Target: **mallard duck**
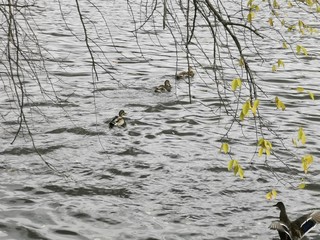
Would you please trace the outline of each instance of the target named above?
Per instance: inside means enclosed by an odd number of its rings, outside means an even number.
[[[188,71],[183,71],[179,73],[176,75],[176,79],[182,79],[190,77],[191,78],[192,76],[193,78],[195,74],[191,66],[190,68],[189,66]]]
[[[127,113],[123,110],[120,110],[119,113],[119,115],[114,117],[109,123],[109,127],[110,129],[114,127],[114,126],[121,127],[125,127],[126,125],[126,123],[124,117],[126,114]]]
[[[282,202],[278,202],[275,206],[280,209],[280,221],[273,221],[269,227],[271,229],[277,230],[279,234],[281,240],[299,240],[303,238],[317,223],[320,223],[320,211],[310,213],[302,216],[292,222],[288,218],[284,204]]]
[[[164,85],[160,85],[155,88],[155,92],[170,92],[172,87],[171,86],[170,82],[169,80],[165,80]]]

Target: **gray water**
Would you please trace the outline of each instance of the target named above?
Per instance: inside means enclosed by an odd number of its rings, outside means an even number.
[[[293,32],[289,37],[308,47],[309,57],[293,57],[289,50],[283,50],[269,40],[258,40],[259,51],[269,56],[263,64],[253,53],[251,61],[257,76],[257,82],[268,96],[261,95],[260,111],[266,122],[276,133],[280,134],[285,145],[298,156],[313,154],[315,161],[306,177],[302,172],[300,160],[295,159],[278,142],[274,143],[281,161],[271,156],[266,163],[265,158],[255,155],[256,145],[255,131],[252,118],[241,127],[235,124],[229,133],[232,157],[239,160],[245,171],[245,179],[241,180],[226,169],[230,157],[219,152],[221,139],[230,127],[232,117],[227,117],[221,108],[216,85],[206,67],[206,59],[199,57],[199,63],[193,62],[197,73],[191,83],[192,103],[188,103],[188,86],[185,80],[174,80],[175,72],[186,69],[185,53],[178,51],[180,61],[176,63],[176,50],[174,42],[168,29],[162,29],[162,21],[146,26],[136,38],[132,32],[134,28],[131,13],[139,12],[139,5],[132,4],[131,9],[120,1],[97,1],[96,5],[105,18],[106,23],[89,2],[81,2],[83,13],[97,26],[88,25],[88,31],[99,47],[93,46],[98,62],[104,66],[98,69],[99,81],[93,80],[89,54],[83,40],[83,31],[73,2],[61,4],[62,10],[56,0],[45,3],[38,1],[31,17],[37,25],[38,40],[50,53],[43,51],[43,55],[56,60],[48,60],[46,66],[52,82],[41,81],[46,93],[41,95],[37,84],[31,79],[25,82],[28,89],[28,103],[25,110],[34,141],[43,158],[55,167],[60,174],[51,172],[34,150],[25,128],[12,145],[17,128],[18,113],[14,111],[15,105],[5,93],[0,95],[1,123],[0,169],[2,182],[0,193],[0,239],[17,239],[142,239],[193,239],[278,239],[277,232],[268,229],[269,224],[278,217],[278,210],[271,206],[279,200],[284,201],[292,218],[309,211],[319,208],[319,144],[318,123],[320,119],[319,104],[319,34],[307,35],[301,38]],[[127,112],[127,128],[108,130],[108,120],[117,114],[121,108]],[[306,146],[294,149],[291,142],[302,125],[308,138]],[[170,93],[158,94],[153,92],[153,87],[162,84],[165,79],[170,79],[174,89]],[[285,60],[285,68],[272,74],[271,67],[279,57]],[[276,111],[273,101],[276,95],[288,106],[285,111]],[[315,101],[310,100],[307,93],[298,93],[294,90],[298,85],[315,93]],[[279,193],[276,200],[268,201],[264,195],[274,187]],[[302,177],[310,184],[303,190],[295,189]],[[308,235],[309,239],[318,239],[319,227]],[[232,80],[233,72],[226,69],[223,78]],[[203,42],[210,42],[210,36],[203,30]],[[206,51],[212,51],[212,45],[202,45]],[[61,101],[50,101],[56,94]],[[66,24],[61,17],[60,9],[64,12]],[[55,93],[51,91],[51,83],[55,86]],[[319,29],[319,23],[313,22],[314,27]],[[292,18],[302,16],[298,11]],[[41,80],[46,77],[40,72]],[[5,86],[1,83],[1,93]],[[235,101],[231,96],[228,101]]]

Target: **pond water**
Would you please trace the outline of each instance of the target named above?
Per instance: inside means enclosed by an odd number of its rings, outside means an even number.
[[[40,92],[36,81],[26,78],[27,96],[25,112],[35,145],[43,158],[55,167],[60,174],[53,173],[34,150],[25,126],[13,144],[11,143],[18,128],[16,106],[9,94],[2,94],[6,91],[3,80],[0,90],[1,128],[0,169],[2,182],[0,186],[0,239],[96,239],[186,240],[225,239],[278,239],[277,232],[267,228],[278,217],[279,211],[271,206],[280,200],[285,203],[291,218],[319,208],[320,185],[319,150],[320,137],[318,133],[320,117],[319,102],[319,34],[302,36],[291,32],[290,39],[308,47],[309,57],[295,56],[288,50],[283,50],[268,38],[257,40],[257,47],[267,60],[263,63],[252,53],[251,59],[257,82],[267,95],[260,93],[261,99],[260,111],[266,126],[281,136],[284,147],[279,140],[273,144],[280,159],[270,156],[267,160],[256,155],[256,133],[253,119],[248,119],[242,127],[235,123],[228,134],[232,158],[238,159],[245,171],[245,179],[241,180],[226,168],[231,157],[219,152],[221,140],[231,126],[232,118],[223,112],[212,72],[207,72],[209,65],[200,53],[197,62],[192,61],[196,74],[191,83],[192,103],[189,104],[187,80],[175,80],[175,72],[187,69],[184,52],[177,48],[168,28],[163,29],[161,20],[147,25],[135,36],[133,16],[139,21],[139,10],[146,10],[138,4],[115,1],[79,2],[90,39],[90,43],[98,64],[99,79],[93,79],[89,53],[84,40],[84,36],[74,2],[64,3],[57,1],[38,1],[28,16],[33,25],[39,42],[44,48],[42,52],[51,81],[41,81],[44,92]],[[108,129],[108,121],[122,109],[127,112],[127,127],[123,129]],[[310,154],[314,155],[314,162],[307,175],[303,174],[300,160],[293,157],[289,150],[298,155]],[[303,127],[307,137],[307,144],[299,148],[292,147],[292,138],[296,138],[299,127]],[[204,51],[212,52],[211,35],[202,29],[198,33]],[[154,87],[163,83],[164,79],[169,79],[173,87],[171,93],[155,94]],[[274,99],[276,95],[288,106],[285,111],[275,110]],[[284,59],[285,67],[274,73],[270,69],[278,58]],[[300,85],[315,94],[315,101],[310,100],[308,93],[299,93],[294,89]],[[274,187],[279,193],[276,200],[268,201],[264,196]],[[301,177],[310,183],[303,191],[292,187],[298,185]],[[234,78],[234,71],[226,69],[221,81]],[[308,235],[309,239],[317,239],[320,231],[319,226]],[[292,10],[292,21],[307,14]],[[222,62],[229,63],[227,52],[221,52]],[[264,129],[265,135],[271,139],[275,136]],[[319,30],[319,22],[309,23]],[[39,72],[40,79],[45,79],[45,72]],[[236,99],[228,96],[228,102],[232,103]],[[195,52],[197,45],[190,45]]]

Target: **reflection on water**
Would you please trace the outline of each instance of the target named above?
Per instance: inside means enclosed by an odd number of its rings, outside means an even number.
[[[188,104],[188,83],[184,80],[175,80],[176,66],[176,50],[170,33],[164,29],[158,31],[159,39],[155,38],[152,31],[141,36],[139,43],[130,31],[132,19],[121,1],[102,1],[100,7],[107,20],[108,30],[95,12],[93,6],[82,6],[101,34],[93,37],[104,41],[99,45],[100,59],[107,64],[99,69],[101,73],[99,81],[93,84],[91,76],[92,70],[86,45],[73,35],[65,31],[67,27],[82,37],[82,28],[73,19],[79,19],[74,11],[62,9],[67,16],[64,23],[55,2],[49,3],[34,16],[42,32],[38,37],[52,53],[58,62],[69,67],[62,69],[53,61],[48,63],[47,68],[54,77],[56,90],[60,100],[54,104],[44,99],[35,86],[29,88],[30,100],[26,106],[38,152],[66,176],[53,175],[38,157],[27,136],[21,134],[13,145],[10,144],[17,129],[17,116],[1,119],[1,131],[2,147],[0,151],[2,184],[0,192],[1,202],[0,239],[137,239],[196,240],[213,239],[217,240],[238,239],[277,239],[277,233],[268,229],[269,223],[278,216],[278,212],[265,199],[265,194],[273,187],[279,190],[279,199],[285,201],[295,217],[302,211],[317,208],[319,171],[313,168],[305,181],[313,182],[302,192],[275,182],[274,175],[280,174],[285,180],[301,172],[300,164],[283,148],[281,158],[291,169],[271,158],[267,164],[274,166],[272,173],[263,160],[253,156],[257,144],[251,136],[255,134],[253,126],[241,130],[238,126],[231,129],[230,134],[231,155],[243,164],[246,178],[243,182],[227,170],[227,163],[230,159],[219,152],[222,138],[228,129],[231,118],[223,116],[214,81],[204,72],[206,68],[196,67],[197,72],[191,83],[193,102]],[[295,129],[303,126],[308,137],[308,147],[296,150],[302,153],[306,150],[317,158],[319,136],[315,135],[320,117],[317,101],[312,101],[304,94],[296,94],[295,89],[303,81],[303,86],[318,95],[318,57],[305,58],[300,62],[275,49],[270,49],[268,41],[260,41],[260,48],[286,60],[285,72],[271,73],[270,66],[259,66],[260,85],[272,99],[277,95],[286,102],[287,110],[275,112],[273,101],[261,100],[261,110],[267,119],[266,125],[276,128],[277,132],[283,134],[283,141],[288,145],[296,133]],[[127,129],[109,129],[107,122],[123,108],[127,113]],[[153,88],[169,78],[174,89],[169,93],[155,94]],[[0,109],[5,113],[10,112],[11,106],[3,94],[0,98]],[[315,52],[319,50],[319,44],[312,38],[304,39]],[[310,233],[309,239],[316,239],[319,228]],[[111,31],[113,39],[105,38],[103,33]],[[179,70],[185,70],[185,65],[179,65]],[[143,47],[143,57],[138,46]],[[69,9],[75,9],[72,3]]]

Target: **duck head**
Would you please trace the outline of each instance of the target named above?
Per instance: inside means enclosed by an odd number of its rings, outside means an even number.
[[[170,81],[169,80],[165,80],[164,85],[167,87],[171,87]]]
[[[278,203],[274,205],[272,205],[276,207],[280,210],[286,209],[285,208],[285,207],[283,203],[284,202],[278,202]]]
[[[121,117],[125,116],[126,114],[127,113],[123,110],[120,110],[119,115]]]

